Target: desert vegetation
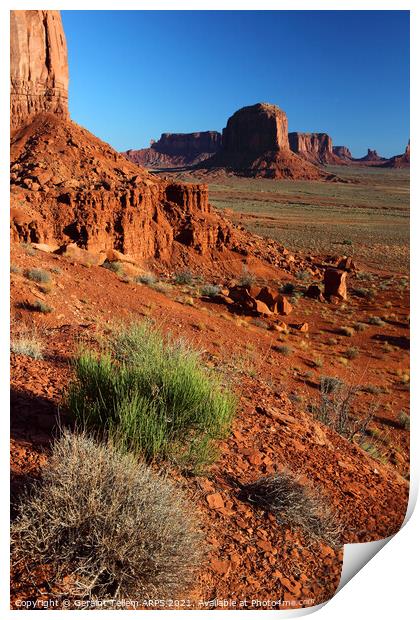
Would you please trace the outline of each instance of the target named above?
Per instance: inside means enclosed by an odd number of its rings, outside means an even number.
[[[75,379],[69,390],[68,405],[77,423],[83,427],[107,432],[118,443],[127,449],[139,452],[149,461],[158,458],[166,458],[187,466],[200,467],[212,461],[217,453],[217,440],[225,437],[233,417],[235,408],[235,400],[230,391],[221,385],[220,380],[202,367],[198,354],[184,341],[163,336],[151,323],[145,322],[115,329],[101,352],[86,350],[80,353],[74,363]]]
[[[52,581],[62,590],[59,597],[82,600],[108,599],[111,607],[114,599],[130,599],[138,600],[180,594],[190,585],[203,556],[202,534],[192,507],[179,490],[167,477],[157,474],[130,454],[123,454],[110,444],[102,444],[87,435],[71,433],[67,431],[53,446],[48,465],[43,469],[41,481],[21,497],[12,529],[12,562],[21,567],[27,579],[38,565],[47,564]]]

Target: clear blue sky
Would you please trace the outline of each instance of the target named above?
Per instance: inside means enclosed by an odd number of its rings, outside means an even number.
[[[403,151],[409,139],[409,11],[61,11],[69,52],[70,80],[70,112],[73,119],[119,150],[148,146],[151,138],[157,139],[162,132],[188,132],[212,129],[221,130],[232,113],[243,106],[262,101],[277,104],[287,113],[290,131],[328,132],[335,145],[347,145],[355,156],[363,156],[369,146],[386,157]]]

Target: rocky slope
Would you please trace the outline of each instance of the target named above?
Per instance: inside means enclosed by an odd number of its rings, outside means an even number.
[[[342,164],[341,160],[333,151],[332,139],[327,133],[312,133],[292,132],[288,134],[290,149],[299,156],[315,164]]]
[[[323,179],[328,178],[327,174],[291,151],[289,146],[288,131],[288,122],[286,114],[275,105],[264,103],[260,103],[245,107],[234,113],[228,120],[226,127],[223,131],[221,151],[200,166],[208,170],[221,168],[239,175],[253,177],[305,179]]]
[[[62,118],[68,118],[68,71],[66,42],[59,11],[43,11],[28,10],[24,11],[11,11],[10,22],[10,99],[11,127],[16,128],[40,112],[50,112]]]
[[[139,259],[150,258],[170,259],[175,244],[182,244],[198,254],[221,248],[230,242],[231,226],[210,209],[206,185],[182,185],[163,181],[128,161],[108,145],[74,123],[49,114],[37,115],[32,123],[13,132],[11,148],[11,170],[12,236],[16,240],[60,245],[73,242],[88,251],[99,253],[112,248]]]

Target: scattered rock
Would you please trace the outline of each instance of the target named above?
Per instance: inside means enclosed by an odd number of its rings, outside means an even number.
[[[206,500],[208,504],[211,509],[215,509],[224,508],[224,502],[222,496],[218,493],[214,493],[206,496]]]
[[[282,315],[288,315],[293,311],[293,307],[290,303],[285,296],[280,296],[278,300],[277,305],[278,313]]]
[[[330,298],[333,296],[338,298],[341,300],[347,300],[347,287],[346,283],[347,273],[348,272],[337,269],[327,268],[324,273],[324,291],[325,297]]]

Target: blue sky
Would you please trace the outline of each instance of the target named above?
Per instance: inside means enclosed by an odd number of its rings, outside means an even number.
[[[229,116],[240,107],[258,102],[275,103],[287,113],[290,131],[328,132],[335,145],[347,145],[356,157],[364,155],[368,147],[387,157],[403,151],[409,139],[409,11],[61,11],[68,45],[70,74],[70,112],[73,119],[119,150],[148,146],[151,138],[157,139],[162,132],[189,132],[223,128]]]

